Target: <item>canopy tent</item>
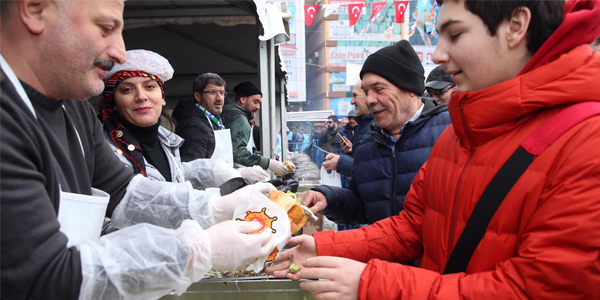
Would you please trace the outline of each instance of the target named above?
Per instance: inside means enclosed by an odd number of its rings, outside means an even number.
[[[228,100],[234,100],[233,86],[244,81],[253,81],[262,88],[263,100],[259,121],[262,132],[262,140],[263,155],[271,157],[275,142],[275,124],[282,124],[281,119],[285,117],[285,72],[280,61],[276,44],[284,41],[289,35],[286,24],[289,16],[285,11],[285,3],[267,3],[263,0],[235,0],[231,1],[197,0],[126,0],[124,14],[125,28],[123,35],[127,49],[144,49],[156,52],[168,59],[175,71],[174,77],[165,84],[167,103],[166,111],[171,110],[179,100],[192,98],[193,79],[201,73],[210,72],[219,74],[227,82]],[[276,121],[277,114],[281,117]]]

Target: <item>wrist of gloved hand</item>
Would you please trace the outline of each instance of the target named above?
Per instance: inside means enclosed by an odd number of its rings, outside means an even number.
[[[247,178],[249,178],[256,181],[263,181],[268,179],[269,178],[269,174],[263,170],[260,166],[252,166],[254,167],[239,168],[238,170],[242,177]]]
[[[184,270],[186,277],[190,278],[194,283],[202,279],[206,273],[211,268],[212,258],[210,239],[210,237],[207,232],[200,227],[196,222],[189,220],[185,220],[180,227],[176,230],[176,234],[180,240],[183,240],[189,248],[189,252],[187,258],[187,269]]]
[[[199,223],[201,227],[205,229],[208,228],[216,223],[214,216],[215,214],[214,207],[213,203],[221,197],[219,188],[208,188],[203,191],[193,190],[192,193],[195,197],[188,202],[188,211],[191,218]]]

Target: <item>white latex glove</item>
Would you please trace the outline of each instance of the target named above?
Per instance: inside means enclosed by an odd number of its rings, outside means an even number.
[[[233,218],[233,214],[236,206],[243,203],[247,202],[251,197],[253,189],[257,190],[261,193],[268,197],[270,192],[276,189],[272,184],[260,182],[256,184],[245,187],[225,196],[211,199],[212,201],[213,214],[215,222],[219,223]]]
[[[75,246],[79,249],[81,260],[81,268],[82,279],[79,300],[149,299],[157,299],[174,290],[181,296],[192,283],[200,280],[211,268],[211,247],[208,233],[201,229],[197,222],[186,219],[178,229],[169,229],[147,224],[137,224],[103,236],[97,241],[85,240]]]
[[[222,159],[198,159],[188,162],[183,162],[182,164],[184,171],[186,180],[190,181],[192,185],[195,189],[203,190],[207,188],[217,187],[234,177],[241,177],[238,171],[231,167]]]
[[[272,159],[270,159],[268,169],[272,171],[273,173],[278,174],[283,174],[288,172],[288,168],[280,162],[276,160]]]
[[[261,228],[262,225],[258,222],[249,222],[229,220],[218,224],[212,227],[207,230],[211,247],[211,254],[212,268],[217,271],[232,271],[243,270],[259,258],[268,256],[272,250],[273,246],[271,238],[272,234],[268,229],[258,234],[247,234]]]
[[[268,180],[269,176],[270,175],[259,166],[254,166],[252,167],[241,168],[237,169],[243,178],[249,178],[256,181],[263,181]]]

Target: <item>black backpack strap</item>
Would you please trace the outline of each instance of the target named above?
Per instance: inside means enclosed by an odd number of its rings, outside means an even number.
[[[506,196],[534,159],[539,155],[564,133],[577,124],[593,116],[600,114],[600,102],[584,102],[571,105],[552,117],[525,140],[511,156],[495,175],[484,191],[477,203],[464,229],[455,246],[444,270],[444,274],[464,272],[468,265],[472,256],[484,235],[491,220]]]

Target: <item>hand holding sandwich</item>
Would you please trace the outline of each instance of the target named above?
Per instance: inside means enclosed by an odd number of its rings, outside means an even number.
[[[251,190],[256,189],[266,196],[270,193],[276,189],[272,184],[259,182],[253,185],[247,186],[225,196],[219,198],[213,199],[213,215],[217,223],[228,220],[231,220],[233,217],[233,213],[237,205],[247,202],[252,194]]]

